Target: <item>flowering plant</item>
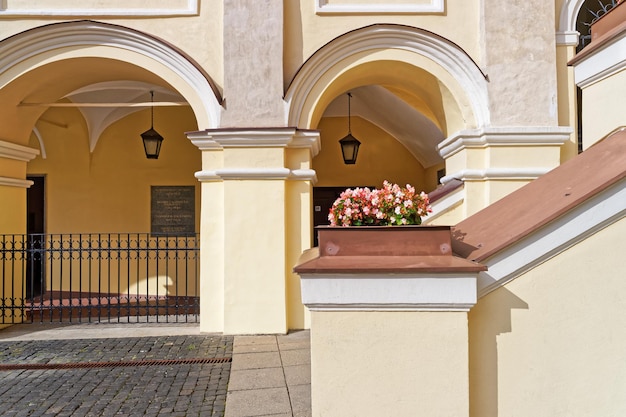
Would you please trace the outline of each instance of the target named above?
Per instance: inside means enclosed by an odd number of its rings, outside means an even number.
[[[406,225],[418,225],[422,223],[422,218],[432,211],[430,207],[428,195],[423,192],[417,193],[414,187],[408,184],[404,188],[384,180],[383,188],[379,189],[360,188],[346,189],[333,204],[329,212],[328,218],[331,226],[363,226]]]

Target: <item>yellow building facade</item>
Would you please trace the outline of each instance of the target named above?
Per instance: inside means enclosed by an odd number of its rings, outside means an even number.
[[[152,187],[193,187],[193,228],[199,235],[199,260],[195,296],[200,296],[200,329],[228,334],[275,333],[310,327],[310,316],[300,299],[300,280],[292,271],[301,253],[312,246],[318,191],[358,186],[380,186],[383,180],[411,184],[427,192],[455,179],[464,185],[437,202],[429,223],[454,225],[577,155],[577,89],[572,68],[568,66],[576,51],[581,0],[527,1],[522,4],[498,1],[388,0],[240,0],[110,1],[105,8],[100,1],[15,1],[4,2],[0,15],[0,235],[28,233],[27,192],[37,177],[45,182],[42,232],[47,234],[151,232]],[[146,159],[140,136],[151,124],[164,138],[158,159]],[[344,164],[338,142],[349,128],[361,143],[356,165]],[[22,265],[4,263],[3,287],[24,289]],[[167,272],[148,277],[147,289],[157,285]]]

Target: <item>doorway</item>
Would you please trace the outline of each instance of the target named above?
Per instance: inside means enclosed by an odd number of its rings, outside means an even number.
[[[27,263],[26,268],[26,275],[25,298],[30,299],[40,296],[44,293],[45,289],[44,280],[44,268],[45,262],[44,255],[45,235],[45,176],[28,176],[27,179],[33,181],[33,185],[27,190],[27,245],[28,249],[26,259]]]

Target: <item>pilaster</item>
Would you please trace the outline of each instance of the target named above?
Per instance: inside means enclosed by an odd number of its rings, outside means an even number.
[[[384,237],[380,245],[366,244],[379,231],[361,226],[354,244],[342,238],[343,228],[320,230],[320,247],[305,253],[295,270],[302,279],[302,301],[311,311],[311,375],[313,416],[341,416],[345,415],[376,416],[386,415],[469,416],[468,310],[476,303],[476,276],[484,266],[456,258],[450,251],[450,230],[446,227],[425,227],[401,232],[390,240],[403,248],[398,252]],[[385,227],[382,233],[393,233],[394,227]]]
[[[315,180],[315,172],[310,169],[310,161],[319,148],[319,133],[311,131],[300,131],[294,128],[252,128],[248,129],[214,129],[187,134],[189,138],[202,152],[202,171],[195,174],[202,184],[201,231],[201,330],[207,332],[222,332],[226,334],[243,334],[284,333],[290,328],[303,328],[304,308],[297,300],[299,286],[294,289],[291,268],[297,259],[294,250],[300,252],[309,247],[311,238],[307,241],[299,236],[310,236],[311,182]]]
[[[568,127],[523,126],[521,127],[486,127],[479,129],[460,131],[443,141],[439,146],[439,152],[446,162],[446,176],[442,178],[443,184],[455,179],[464,181],[466,192],[464,219],[560,165],[561,161],[561,149],[564,143],[569,140],[572,129]]]

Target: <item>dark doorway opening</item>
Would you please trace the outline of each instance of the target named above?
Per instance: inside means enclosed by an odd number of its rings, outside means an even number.
[[[30,176],[26,179],[33,181],[33,185],[27,190],[27,243],[28,247],[27,256],[25,298],[29,299],[40,296],[44,293],[45,289],[44,280],[44,268],[45,262],[44,255],[45,209],[45,176]]]
[[[330,209],[335,201],[341,194],[344,191],[348,188],[355,188],[356,186],[345,186],[341,187],[313,187],[313,220],[314,226],[328,225],[330,224],[328,217]],[[318,242],[317,233],[313,232],[313,246],[318,246]],[[369,186],[370,190],[374,188],[373,186]],[[357,186],[359,187],[364,188],[365,186]]]

